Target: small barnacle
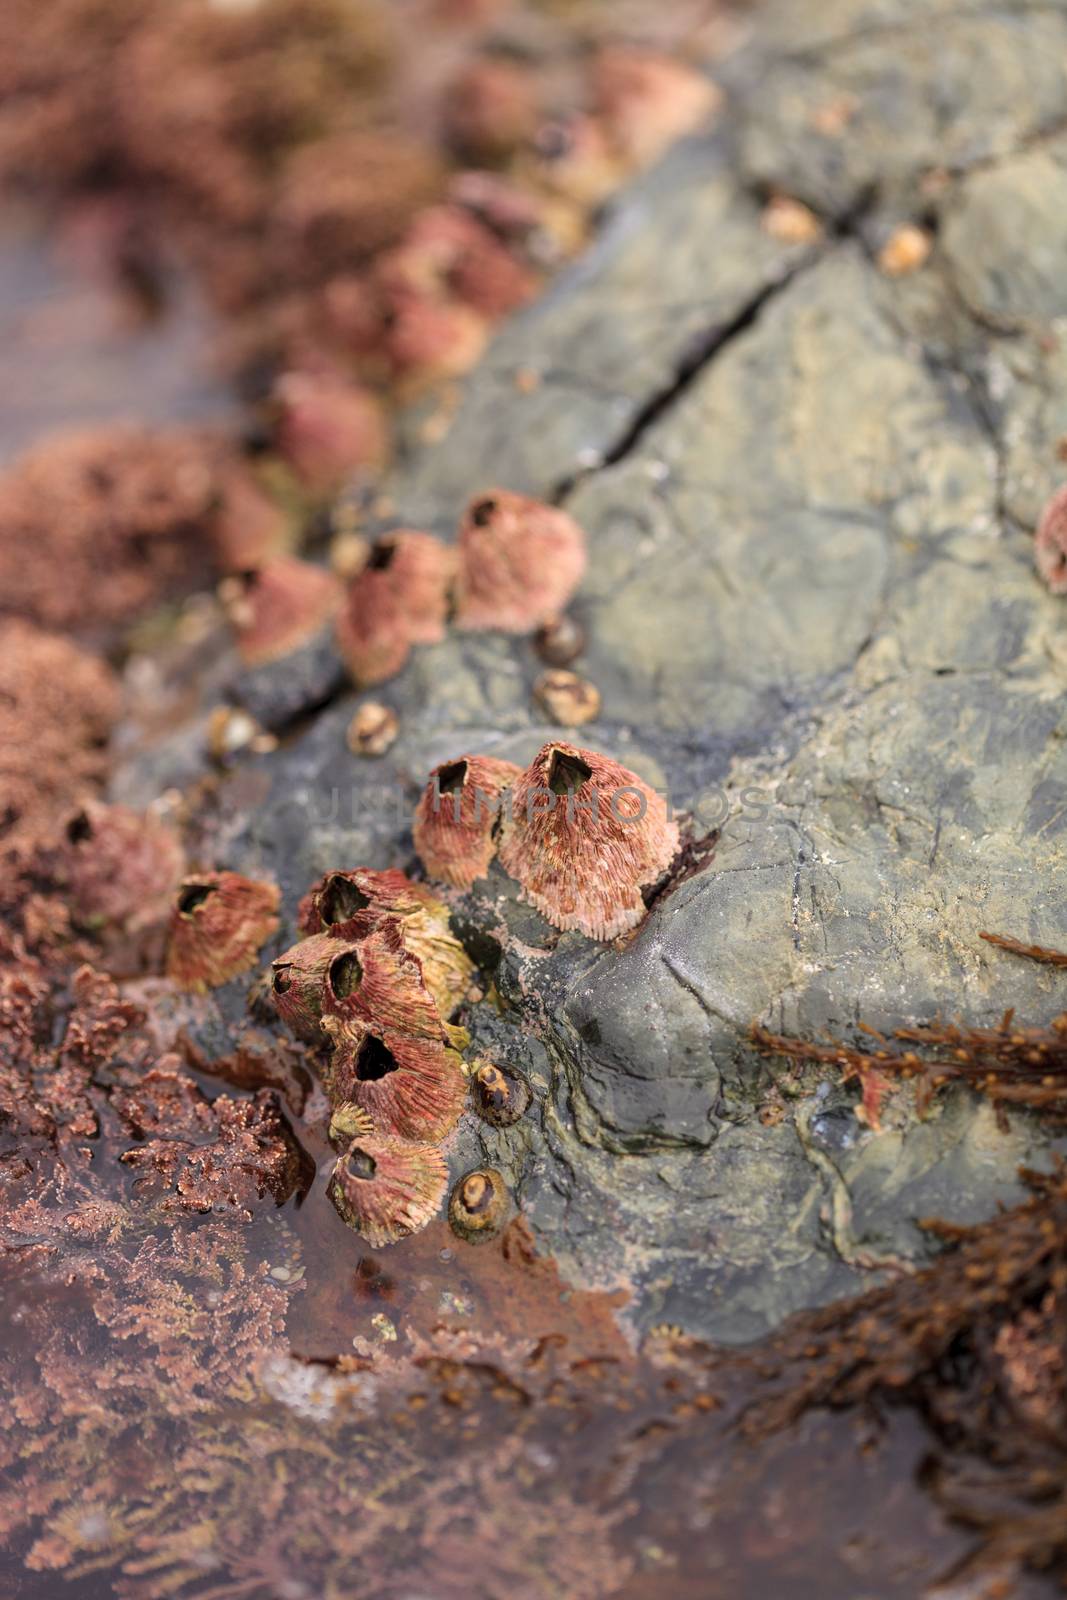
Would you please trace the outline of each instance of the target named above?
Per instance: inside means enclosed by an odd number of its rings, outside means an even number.
[[[258,568],[224,580],[219,595],[235,630],[240,655],[247,665],[256,666],[282,657],[309,641],[339,611],[344,591],[334,573],[293,557],[280,557]]]
[[[568,667],[584,651],[586,642],[584,630],[571,616],[563,615],[539,629],[534,640],[534,646],[543,661],[554,667]]]
[[[490,629],[525,634],[557,618],[571,599],[586,569],[585,539],[581,528],[567,513],[539,501],[496,488],[474,498],[468,506],[459,532],[459,570],[456,588],[456,623],[463,630]]]
[[[763,231],[771,238],[784,245],[796,245],[813,244],[822,237],[822,225],[813,211],[800,201],[785,195],[775,195],[770,198],[761,215],[760,222]]]
[[[933,243],[930,233],[917,225],[909,223],[897,227],[886,241],[878,255],[878,266],[883,273],[890,277],[904,276],[919,270],[929,257]]]
[[[385,461],[388,451],[386,424],[380,403],[372,393],[340,375],[294,371],[284,374],[273,387],[272,402],[276,416],[274,444],[309,494],[326,496],[338,489],[348,475],[358,469],[378,469]]]
[[[328,1131],[329,1140],[337,1146],[348,1145],[352,1140],[373,1135],[374,1125],[368,1113],[354,1102],[343,1102],[333,1109]]]
[[[679,846],[678,825],[669,817],[664,799],[632,772],[604,755],[559,742],[545,745],[512,789],[510,812],[503,825],[499,852],[501,864],[522,886],[528,899],[558,928],[579,930],[594,938],[609,939],[636,926],[646,913],[641,888],[654,882],[668,866]]]
[[[1053,594],[1067,594],[1067,485],[1055,492],[1045,507],[1037,530],[1035,544],[1035,559],[1038,571]]]
[[[272,962],[271,992],[275,1006],[282,1021],[299,1037],[313,1043],[322,1042],[321,1017],[328,973],[335,962],[341,963],[347,958],[355,960],[355,946],[325,934],[317,934],[301,940]]]
[[[478,362],[488,340],[489,326],[487,319],[470,305],[431,292],[419,293],[405,291],[390,293],[383,343],[384,352],[396,380],[410,392],[465,374]]]
[[[251,880],[231,871],[221,871],[188,877],[181,883],[172,909],[166,974],[182,987],[198,993],[219,985],[252,966],[260,949],[278,928],[279,889],[273,884]]]
[[[538,116],[536,81],[528,66],[504,57],[486,56],[467,62],[447,87],[443,108],[445,137],[466,161],[497,165],[534,134]]]
[[[515,1123],[523,1116],[531,1101],[531,1090],[527,1078],[514,1067],[501,1067],[489,1060],[479,1059],[472,1064],[471,1091],[473,1103],[478,1113],[486,1122],[498,1127],[506,1127]]]
[[[466,1083],[460,1056],[439,1038],[412,1037],[338,1013],[328,1013],[322,1023],[333,1044],[333,1055],[323,1074],[328,1097],[334,1105],[354,1104],[369,1116],[376,1127],[401,1138],[439,1142],[456,1126],[466,1101]]]
[[[597,718],[601,707],[601,696],[595,685],[572,672],[558,669],[541,674],[534,686],[534,697],[553,720],[562,726],[575,727]]]
[[[395,741],[399,730],[399,720],[395,711],[379,702],[367,701],[361,705],[351,720],[346,735],[346,740],[349,750],[357,756],[376,757],[385,754]]]
[[[441,1153],[433,1144],[360,1133],[335,1165],[328,1186],[329,1197],[342,1219],[376,1248],[395,1242],[424,1228],[439,1208],[447,1186],[447,1172]]]
[[[336,625],[337,645],[353,678],[364,686],[382,682],[402,669],[412,645],[439,643],[445,636],[451,586],[455,569],[455,554],[429,533],[400,529],[376,541],[365,565],[349,584],[346,600]]]
[[[492,1168],[480,1168],[467,1173],[457,1181],[449,1198],[448,1219],[454,1232],[469,1243],[480,1243],[500,1234],[511,1213],[510,1197],[500,1174]]]
[[[301,902],[297,916],[302,931],[311,933],[344,926],[345,937],[360,939],[385,917],[399,918],[402,944],[421,964],[423,981],[444,1020],[450,1017],[465,997],[473,970],[472,962],[452,932],[447,907],[424,886],[411,882],[401,871],[361,869],[327,874]]]
[[[495,830],[504,792],[522,773],[516,764],[486,756],[466,755],[435,767],[416,809],[413,832],[416,849],[429,874],[464,890],[486,873],[497,848]]]

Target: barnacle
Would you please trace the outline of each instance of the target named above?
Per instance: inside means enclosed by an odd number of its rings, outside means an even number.
[[[348,474],[358,469],[378,469],[388,454],[388,439],[383,411],[374,394],[346,378],[331,373],[291,371],[277,380],[272,397],[276,414],[275,441],[278,450],[309,494],[326,496],[339,488]]]
[[[467,508],[459,533],[459,571],[456,588],[457,626],[467,629],[490,629],[523,634],[557,618],[571,598],[586,569],[585,535],[569,514],[542,502],[496,488],[475,497]]]
[[[252,966],[260,949],[278,928],[279,889],[273,884],[251,880],[228,870],[187,877],[180,886],[172,909],[166,971],[183,988],[200,992],[219,985]]]
[[[234,626],[241,658],[252,667],[283,657],[310,640],[338,612],[343,594],[340,582],[331,571],[292,557],[281,557],[226,581],[221,587],[230,619]]]
[[[334,1166],[327,1192],[340,1217],[375,1248],[393,1243],[422,1229],[438,1210],[447,1186],[446,1166],[439,1150],[433,1144],[398,1139],[387,1136],[359,1134]]]
[[[495,831],[503,793],[522,773],[516,764],[485,756],[467,755],[435,767],[416,809],[413,832],[416,849],[429,874],[465,890],[486,873],[497,848]]]
[[[338,647],[355,681],[365,685],[379,683],[402,669],[412,645],[436,643],[445,637],[450,589],[455,569],[455,554],[429,533],[399,529],[376,542],[364,567],[352,580],[336,628]]]
[[[466,1030],[450,1025],[433,991],[425,980],[423,962],[405,940],[406,924],[402,918],[386,916],[355,943],[345,944],[338,938],[338,953],[327,966],[324,995],[324,1012],[419,1038],[438,1040],[447,1038],[457,1045],[466,1044]]]
[[[592,79],[595,108],[613,143],[628,164],[642,167],[656,160],[676,139],[694,130],[710,116],[720,101],[719,91],[705,75],[683,63],[645,50],[615,44],[600,51],[593,64]]]
[[[545,745],[513,788],[510,815],[504,822],[500,846],[500,864],[523,885],[528,899],[558,928],[576,928],[594,938],[609,939],[637,925],[646,912],[640,889],[652,883],[667,867],[679,847],[678,825],[668,817],[665,801],[631,771],[599,753],[559,742]]]
[[[152,816],[142,816],[126,808],[88,801],[67,821],[63,868],[71,912],[76,922],[89,929],[113,928],[132,933],[165,921],[185,865],[180,842],[172,829]]]
[[[370,1025],[362,1019],[331,1013],[324,1015],[323,1026],[333,1045],[333,1054],[322,1076],[332,1105],[354,1104],[369,1115],[376,1127],[402,1138],[439,1142],[456,1126],[466,1101],[466,1084],[460,1056],[440,1039],[412,1036]]]
[[[498,1127],[510,1126],[522,1117],[531,1102],[531,1088],[525,1076],[513,1067],[502,1067],[487,1059],[479,1059],[473,1063],[471,1079],[471,1092],[474,1105],[479,1114],[486,1122]]]
[[[354,1102],[342,1102],[333,1109],[328,1131],[330,1142],[338,1146],[346,1146],[358,1137],[366,1137],[374,1134],[374,1126],[370,1115]]]
[[[1067,594],[1067,485],[1055,492],[1045,507],[1038,526],[1035,543],[1035,559],[1038,571],[1053,594]]]
[[[465,65],[448,86],[443,108],[445,135],[465,159],[475,162],[497,163],[510,155],[535,133],[538,114],[536,80],[527,66],[502,56],[477,58]]]
[[[322,1041],[321,1016],[329,968],[336,959],[354,951],[354,945],[325,934],[316,934],[299,941],[273,961],[271,987],[272,999],[280,1017],[295,1034],[311,1043]]]
[[[502,1177],[494,1168],[479,1168],[466,1173],[455,1185],[449,1198],[448,1219],[454,1232],[469,1243],[479,1243],[494,1237],[502,1230],[510,1215],[511,1201]]]
[[[546,712],[556,723],[570,727],[579,726],[597,717],[601,707],[600,693],[594,684],[567,670],[555,669],[542,674],[534,684],[534,696]]]
[[[396,869],[381,871],[363,868],[348,872],[329,872],[301,902],[298,914],[300,926],[307,933],[343,926],[345,938],[360,939],[385,917],[399,918],[402,944],[420,962],[423,980],[444,1019],[449,1018],[464,998],[474,969],[471,961],[451,930],[447,907],[422,885],[414,883]]]

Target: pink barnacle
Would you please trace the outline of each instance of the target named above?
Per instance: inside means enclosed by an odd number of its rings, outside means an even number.
[[[413,832],[416,849],[429,874],[464,890],[485,874],[496,851],[497,820],[501,811],[503,794],[522,773],[516,764],[486,756],[466,755],[434,768],[416,810]]]
[[[363,685],[378,684],[401,670],[413,645],[439,643],[445,635],[455,563],[455,553],[430,534],[412,530],[397,530],[377,540],[364,567],[352,580],[336,626],[337,645],[354,680]]]
[[[1035,559],[1038,571],[1053,594],[1067,594],[1067,485],[1055,492],[1045,507],[1037,530],[1035,544]]]
[[[665,800],[632,772],[604,755],[560,742],[545,745],[515,785],[500,844],[500,864],[521,883],[528,899],[559,929],[578,929],[594,939],[610,939],[636,926],[647,910],[641,892],[665,871],[679,848],[679,826],[669,817]]]
[[[583,529],[564,511],[539,501],[498,488],[476,496],[467,508],[459,532],[459,571],[456,588],[456,624],[463,629],[526,633],[555,620],[571,599],[587,567]]]

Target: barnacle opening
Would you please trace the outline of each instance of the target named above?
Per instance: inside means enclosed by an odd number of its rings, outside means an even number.
[[[348,1153],[345,1163],[347,1175],[354,1179],[362,1181],[369,1181],[375,1177],[377,1170],[377,1164],[372,1156],[366,1151],[358,1147],[353,1147]]]
[[[329,981],[333,994],[339,999],[343,999],[355,993],[363,980],[363,970],[355,951],[346,950],[333,959],[329,968]]]
[[[291,969],[288,965],[274,968],[272,986],[275,993],[282,994],[288,992],[292,981]]]
[[[440,769],[437,776],[437,786],[440,794],[452,794],[461,790],[466,780],[468,765],[466,760],[462,758]]]
[[[374,571],[387,571],[395,558],[397,548],[395,540],[389,539],[381,539],[374,544],[366,564],[366,569]]]
[[[181,889],[178,896],[177,907],[179,914],[189,917],[199,910],[217,890],[217,885],[205,883],[190,883]]]
[[[326,878],[319,900],[319,913],[323,924],[329,926],[347,921],[370,906],[370,900],[345,874],[335,873]]]
[[[83,810],[77,813],[69,822],[66,831],[68,840],[72,845],[88,841],[92,836],[92,825],[88,814]]]
[[[548,785],[553,794],[558,796],[574,792],[592,777],[592,770],[589,765],[576,756],[559,750],[553,750],[548,777]]]
[[[355,1072],[358,1080],[364,1082],[378,1081],[389,1073],[398,1069],[399,1064],[384,1042],[374,1035],[369,1035],[360,1046],[355,1063]]]
[[[472,523],[478,527],[484,527],[488,525],[497,508],[497,501],[490,496],[477,502],[471,507],[470,516]]]

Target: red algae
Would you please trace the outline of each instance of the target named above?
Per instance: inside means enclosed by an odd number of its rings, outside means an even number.
[[[585,534],[567,513],[536,500],[500,489],[490,489],[472,499],[460,526],[456,621],[459,628],[526,633],[555,620],[571,599],[586,569]]]
[[[647,912],[641,891],[664,873],[680,846],[678,825],[669,818],[664,800],[634,773],[600,753],[558,742],[544,746],[513,788],[509,818],[505,820],[500,843],[500,864],[521,883],[528,899],[558,928],[579,930],[596,939],[610,939],[637,926]]]
[[[180,886],[171,913],[166,972],[181,987],[198,993],[219,985],[254,965],[260,949],[278,929],[279,890],[273,884],[251,880],[230,871],[203,873],[185,879]]]
[[[502,795],[522,774],[517,764],[484,756],[466,755],[434,768],[416,810],[413,831],[416,850],[430,875],[465,890],[486,873],[497,849],[495,832],[502,805]]]

